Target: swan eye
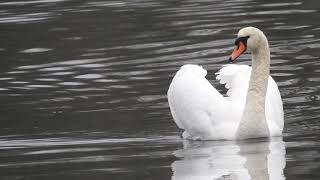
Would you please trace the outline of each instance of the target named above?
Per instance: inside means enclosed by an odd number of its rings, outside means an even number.
[[[246,36],[244,37],[238,37],[235,41],[235,45],[238,46],[241,41],[246,47],[247,45],[247,41],[250,36]]]

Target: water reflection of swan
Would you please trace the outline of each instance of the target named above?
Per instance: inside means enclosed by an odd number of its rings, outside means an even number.
[[[172,180],[197,180],[230,179],[241,179],[239,180],[253,179],[266,180],[264,179],[277,180],[285,179],[283,172],[285,165],[285,144],[281,138],[274,138],[269,141],[264,141],[253,140],[242,142],[234,142],[230,141],[222,142],[211,142],[189,141],[187,140],[183,141],[184,148],[174,152],[174,155],[180,159],[171,164],[173,172]]]

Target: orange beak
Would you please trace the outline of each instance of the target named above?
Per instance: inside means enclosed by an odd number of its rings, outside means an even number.
[[[246,47],[244,43],[240,41],[239,43],[234,49],[230,57],[229,56],[229,61],[232,62],[233,62],[242,54],[246,51]]]

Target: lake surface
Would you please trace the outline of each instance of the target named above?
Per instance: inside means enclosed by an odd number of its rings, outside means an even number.
[[[203,180],[208,179],[320,179],[320,4],[320,0],[286,0],[282,1],[270,0],[111,0],[48,0],[8,1],[0,1],[0,114],[0,175],[1,179],[145,179]],[[189,63],[199,64],[208,70],[208,78],[221,92],[225,92],[223,85],[219,85],[214,75],[223,65],[228,63],[228,57],[233,48],[234,40],[239,29],[246,26],[256,26],[264,31],[270,42],[272,58],[271,74],[278,84],[283,99],[285,114],[285,125],[283,138],[274,138],[269,141],[263,139],[240,142],[223,141],[203,142],[195,142],[185,141],[180,138],[181,132],[173,122],[166,98],[166,93],[172,78],[181,65]],[[240,64],[250,64],[250,57],[247,53],[236,62]]]

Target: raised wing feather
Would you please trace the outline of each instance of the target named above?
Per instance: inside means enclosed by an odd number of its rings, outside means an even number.
[[[244,102],[246,98],[247,91],[249,84],[250,77],[252,68],[246,65],[240,65],[230,64],[223,66],[224,67],[220,69],[220,71],[216,73],[216,78],[218,81],[219,79],[221,84],[225,84],[225,87],[228,89],[227,94],[229,97],[228,99],[234,102],[239,101]]]
[[[207,72],[201,66],[193,65],[184,65],[177,73],[171,83],[168,92],[168,99],[170,107],[174,120],[179,127],[186,130],[190,136],[194,139],[198,138],[203,139],[218,139],[217,136],[221,135],[225,136],[226,132],[222,132],[221,125],[228,125],[228,118],[224,121],[222,121],[226,114],[230,102],[225,99],[210,83],[205,77]]]
[[[282,133],[284,125],[284,117],[283,106],[281,97],[280,92],[276,83],[271,76],[269,76],[268,87],[266,98],[266,119],[267,119],[270,131],[274,136],[280,136]]]

